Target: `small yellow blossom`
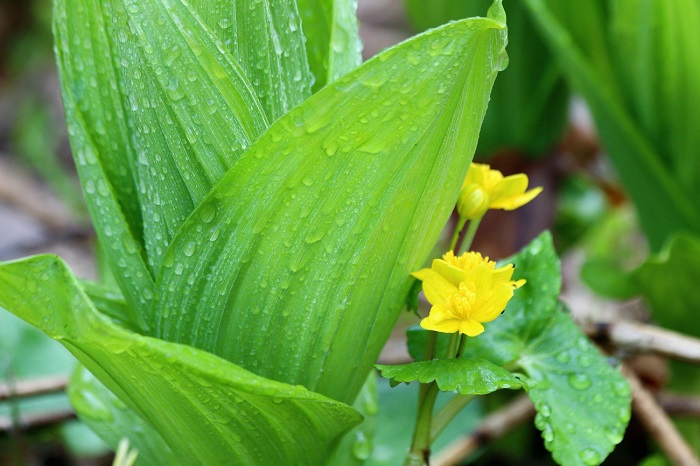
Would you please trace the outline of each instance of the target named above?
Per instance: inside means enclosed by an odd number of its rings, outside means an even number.
[[[465,179],[458,201],[457,206],[460,216],[466,219],[473,220],[481,218],[488,209],[494,209],[513,210],[531,201],[542,191],[541,186],[527,191],[528,177],[524,174],[518,174],[504,177],[500,171],[491,169],[489,165],[472,163]]]
[[[476,336],[484,331],[483,323],[492,321],[500,315],[513,295],[513,291],[524,284],[525,280],[511,281],[514,268],[512,264],[497,268],[494,262],[476,252],[468,252],[456,257],[451,251],[439,259],[434,260],[431,267],[412,274],[422,281],[424,294],[432,306],[429,316],[421,321],[421,328],[446,333],[454,333],[458,331],[469,336]]]

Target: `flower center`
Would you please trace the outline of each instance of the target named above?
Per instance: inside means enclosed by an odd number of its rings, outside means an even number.
[[[473,305],[476,299],[476,294],[473,285],[469,286],[462,281],[459,286],[459,290],[451,295],[448,300],[449,306],[455,317],[465,319],[470,318]]]

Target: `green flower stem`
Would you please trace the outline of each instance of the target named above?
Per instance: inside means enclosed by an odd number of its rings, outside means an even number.
[[[435,381],[428,384],[421,384],[419,395],[418,410],[416,421],[416,426],[410,450],[404,462],[404,466],[420,466],[429,464],[430,448],[433,440],[432,435],[432,429],[433,411],[435,403],[439,390]],[[451,335],[448,347],[448,358],[454,358],[459,344],[461,335],[458,332]],[[434,356],[435,345],[429,345],[428,351],[432,350]],[[437,332],[430,332],[435,334],[435,339],[437,339]],[[426,360],[432,359],[432,355]]]
[[[465,396],[459,395],[455,395],[451,400],[447,402],[433,418],[431,434],[431,441],[434,442],[455,417],[472,401],[477,397],[475,395]]]
[[[450,246],[450,251],[454,251],[457,244],[457,242],[465,224],[466,224],[467,220],[467,218],[463,217],[460,216],[452,237],[451,239]]]
[[[462,334],[461,333],[460,337],[458,349],[455,358],[461,358],[465,348],[467,339],[468,338],[466,335]]]
[[[436,331],[428,331],[428,334],[426,344],[426,349],[424,357],[424,360],[428,361],[432,359],[435,355],[437,339],[438,336]]]
[[[459,249],[459,254],[468,251],[470,249],[479,225],[483,217],[476,219],[469,222],[469,225],[463,241]]]
[[[458,345],[460,341],[461,335],[458,331],[455,333],[451,334],[448,346],[447,354],[447,358],[452,359],[456,357]]]

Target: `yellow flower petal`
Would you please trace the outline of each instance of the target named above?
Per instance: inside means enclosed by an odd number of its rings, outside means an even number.
[[[446,279],[435,271],[431,270],[425,277],[423,280],[423,290],[426,298],[431,304],[436,305],[446,303],[450,296],[457,292],[458,288],[453,285]]]
[[[429,268],[424,268],[415,272],[411,273],[412,276],[422,281],[423,281],[425,277],[432,270]]]
[[[542,188],[527,190],[529,180],[526,174],[517,174],[504,177],[500,171],[491,169],[488,165],[473,163],[470,167],[462,187],[457,204],[457,208],[461,217],[472,220],[480,219],[488,209],[494,209],[513,210],[529,202],[541,192]]]
[[[480,302],[476,310],[472,315],[472,318],[480,322],[489,322],[494,320],[499,317],[506,307],[508,302],[513,297],[513,288],[506,284],[501,284],[494,288],[484,301]]]
[[[458,287],[460,282],[464,281],[466,274],[465,270],[458,267],[443,260],[437,259],[433,261],[432,268],[435,272],[439,274],[447,280],[456,287]]]
[[[484,326],[476,320],[468,320],[459,322],[459,332],[466,335],[470,337],[474,337],[484,332]]]
[[[420,322],[420,326],[425,329],[439,332],[444,333],[454,333],[458,331],[460,327],[461,320],[455,319],[444,320],[438,323],[433,322],[429,317],[424,319]]]
[[[511,280],[514,270],[513,264],[509,264],[500,268],[493,270],[493,283],[496,284],[509,282]]]
[[[430,309],[429,317],[433,323],[438,323],[448,319],[453,319],[458,318],[451,311],[450,307],[445,305],[440,304],[436,304]]]

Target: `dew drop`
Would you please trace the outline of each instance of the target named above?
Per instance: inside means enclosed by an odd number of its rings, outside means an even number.
[[[193,256],[196,251],[197,246],[196,242],[191,241],[193,242],[189,242],[185,247],[183,253],[188,257],[189,257]]]
[[[578,356],[578,360],[579,364],[583,367],[590,367],[593,361],[593,358],[588,354],[582,354]]]
[[[565,364],[569,363],[571,359],[571,355],[567,352],[561,352],[563,353],[559,353],[556,357],[557,362],[562,363],[560,364]]]
[[[371,454],[372,448],[371,442],[369,440],[362,431],[357,431],[355,440],[352,447],[352,455],[357,459],[363,461],[369,458]]]
[[[546,402],[538,401],[536,404],[536,408],[539,413],[540,414],[545,417],[547,417],[551,416],[551,408]]]
[[[207,224],[212,222],[216,215],[217,210],[215,206],[209,203],[203,205],[200,211],[200,219],[202,222]]]
[[[590,466],[594,466],[599,465],[601,461],[600,456],[598,452],[590,448],[586,448],[579,453],[579,457],[584,464]]]
[[[585,390],[589,388],[592,384],[591,380],[589,376],[585,374],[580,374],[574,373],[569,375],[568,381],[571,387],[578,390]]]

